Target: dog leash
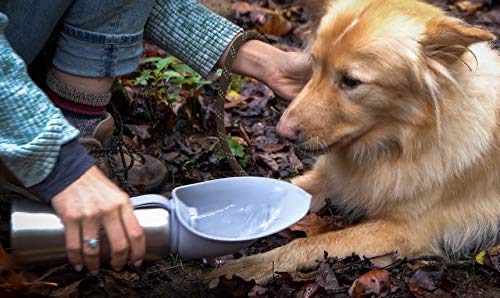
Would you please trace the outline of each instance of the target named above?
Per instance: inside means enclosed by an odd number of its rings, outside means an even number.
[[[235,157],[228,144],[227,135],[224,123],[224,115],[225,111],[224,107],[225,97],[229,91],[231,84],[231,68],[237,54],[242,45],[251,40],[257,40],[267,42],[267,39],[261,34],[254,32],[244,32],[235,38],[229,49],[228,54],[223,63],[221,76],[219,80],[220,85],[217,93],[215,105],[215,110],[217,134],[223,153],[235,175],[240,176],[249,176],[241,166]]]

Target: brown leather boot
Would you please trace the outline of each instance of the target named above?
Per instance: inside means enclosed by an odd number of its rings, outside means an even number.
[[[98,124],[90,138],[80,138],[79,142],[88,149],[90,154],[96,158],[96,164],[106,176],[115,182],[131,195],[138,195],[138,189],[147,192],[156,192],[160,190],[168,175],[168,171],[164,164],[159,160],[151,156],[139,153],[131,144],[129,139],[116,130],[115,123],[113,117],[108,113],[103,121]]]

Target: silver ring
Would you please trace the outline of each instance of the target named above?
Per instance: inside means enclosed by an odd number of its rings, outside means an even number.
[[[90,239],[84,242],[89,246],[89,247],[94,248],[98,246],[100,241],[98,240],[100,239]]]

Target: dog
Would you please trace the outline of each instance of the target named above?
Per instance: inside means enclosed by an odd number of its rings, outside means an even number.
[[[397,258],[436,255],[451,257],[490,246],[497,242],[500,222],[500,56],[488,44],[496,38],[489,32],[473,27],[429,4],[414,0],[331,0],[322,2],[325,11],[309,50],[314,67],[312,78],[284,113],[277,127],[278,133],[303,150],[319,156],[313,169],[291,181],[313,195],[311,210],[316,211],[330,198],[332,203],[351,214],[363,216],[363,221],[346,229],[308,238],[302,238],[268,252],[233,261],[214,271],[211,276],[234,275],[264,283],[270,280],[275,272],[294,272],[313,269],[326,252],[331,256],[345,257],[355,253],[361,256],[378,256],[394,250],[398,254],[380,259],[376,265],[387,265]]]

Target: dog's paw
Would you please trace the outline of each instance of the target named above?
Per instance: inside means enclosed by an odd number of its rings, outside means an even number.
[[[210,282],[210,288],[215,288],[218,284],[220,276],[224,276],[229,279],[235,275],[247,281],[254,280],[259,284],[265,284],[272,280],[275,271],[274,262],[266,257],[261,257],[261,255],[254,255],[256,256],[245,257],[228,263],[212,271],[207,276]]]

